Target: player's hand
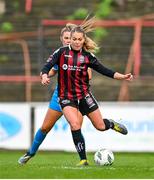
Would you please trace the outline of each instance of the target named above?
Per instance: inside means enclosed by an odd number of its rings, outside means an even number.
[[[43,74],[42,76],[41,74],[41,83],[44,85],[48,85],[50,83],[50,79],[47,74]]]
[[[130,73],[124,75],[124,79],[128,81],[132,81],[133,79],[133,75]]]
[[[120,80],[124,80],[131,81],[133,80],[133,75],[131,73],[123,74],[116,72],[114,75],[114,79]]]

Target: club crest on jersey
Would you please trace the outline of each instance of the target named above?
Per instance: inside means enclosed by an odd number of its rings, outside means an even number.
[[[84,63],[84,57],[85,56],[81,55],[78,57],[78,61],[80,61],[80,63]]]
[[[67,64],[63,64],[62,67],[64,70],[67,70],[68,68]]]

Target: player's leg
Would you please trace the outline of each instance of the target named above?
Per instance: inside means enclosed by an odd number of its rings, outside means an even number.
[[[88,165],[86,154],[85,143],[85,141],[81,131],[81,126],[83,121],[83,117],[81,113],[80,113],[76,107],[69,106],[65,106],[63,109],[63,113],[65,117],[70,125],[73,139],[73,141],[75,145],[75,146],[80,158],[80,160],[79,164],[77,164],[78,166],[87,165]]]
[[[112,128],[113,124],[114,123],[110,123],[110,121],[106,119],[103,119],[99,109],[98,108],[92,112],[86,115],[88,116],[88,117],[91,121],[93,125],[97,130],[104,131],[108,129]]]
[[[51,129],[54,125],[57,120],[62,116],[62,113],[61,108],[58,102],[58,97],[56,89],[49,104],[49,107],[46,114],[42,125],[40,129],[39,128],[35,135],[31,146],[27,153],[18,160],[18,161],[20,164],[24,164],[28,162],[29,159],[35,155],[40,145],[41,145],[45,138],[47,134]]]
[[[40,129],[37,131],[32,144],[31,148],[29,149],[29,153],[32,155],[34,155],[37,151],[40,145],[41,145],[45,138],[47,134],[52,128],[58,119],[62,116],[62,112],[60,107],[58,103],[57,104],[57,99],[52,98],[52,100],[50,102],[49,107],[46,114],[42,125]]]
[[[27,163],[29,159],[31,159],[36,153],[40,145],[41,145],[45,138],[47,134],[52,128],[56,122],[62,115],[62,113],[61,112],[50,109],[49,108],[47,112],[41,128],[39,129],[38,130],[35,135],[31,146],[27,153],[18,160],[18,163],[23,164]]]
[[[109,119],[103,119],[99,109],[96,110],[92,112],[87,115],[89,119],[90,119],[93,124],[95,128],[101,131],[108,130],[108,129],[112,129],[122,134],[126,135],[128,133],[127,129],[124,125],[117,122],[113,120]]]
[[[52,128],[58,119],[62,116],[62,112],[57,111],[49,108],[50,109],[48,109],[46,114],[42,125],[41,128],[40,128],[43,133],[47,134]]]
[[[40,145],[41,145],[45,138],[47,134],[52,128],[58,119],[62,116],[62,112],[56,111],[52,109],[49,108],[47,111],[47,112],[42,125],[40,129],[36,132],[31,148],[29,149],[29,153],[32,155],[36,154],[37,151]]]
[[[81,129],[75,131],[71,130],[73,141],[75,145],[77,151],[80,158],[80,162],[76,165],[79,166],[88,165],[88,163],[86,153],[86,149],[85,140],[83,135]],[[78,119],[80,120],[81,124],[82,127],[83,117],[80,111],[78,111]]]
[[[95,128],[101,131],[106,131],[104,130],[112,129],[120,133],[124,134],[124,135],[128,133],[127,128],[125,126],[110,119],[105,119],[105,118],[103,119],[102,115],[98,107],[97,101],[95,99],[90,92],[85,98],[81,100],[81,105],[80,109],[81,113],[82,111],[86,114],[93,124]]]

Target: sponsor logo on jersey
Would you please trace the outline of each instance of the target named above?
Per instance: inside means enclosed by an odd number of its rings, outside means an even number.
[[[67,64],[63,64],[62,67],[64,70],[67,70],[68,68]]]
[[[71,65],[63,64],[62,67],[63,70],[67,70],[76,71],[80,71],[86,67],[81,66],[77,66],[73,65],[75,66]]]

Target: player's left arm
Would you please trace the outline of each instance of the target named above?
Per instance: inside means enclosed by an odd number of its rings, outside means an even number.
[[[100,63],[94,55],[91,55],[91,59],[90,57],[91,61],[90,66],[92,68],[103,75],[119,80],[125,80],[129,81],[133,80],[133,75],[131,73],[123,74],[122,74],[118,72],[116,72],[106,67]]]

